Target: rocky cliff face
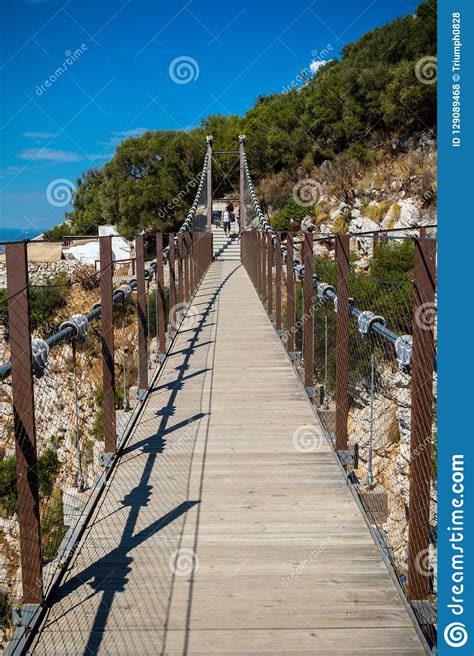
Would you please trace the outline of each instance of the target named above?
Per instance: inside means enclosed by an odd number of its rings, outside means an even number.
[[[378,370],[378,389],[375,394],[372,430],[372,444],[373,448],[372,469],[373,482],[369,485],[368,480],[369,458],[369,445],[371,438],[371,423],[370,396],[367,390],[360,387],[356,389],[353,406],[350,411],[348,429],[351,448],[357,443],[359,451],[359,463],[356,471],[358,482],[358,488],[368,512],[371,522],[382,530],[385,541],[391,552],[394,564],[400,576],[406,574],[408,538],[410,443],[411,437],[411,377],[398,371],[389,362],[380,366]],[[433,535],[435,534],[437,497],[436,481],[432,475],[431,503],[430,507]],[[432,569],[436,584],[436,542],[430,546],[430,556],[422,561]],[[434,427],[430,447],[437,440]]]
[[[51,262],[32,263],[28,264],[29,282],[33,285],[43,285],[56,276],[61,273],[66,273],[70,279],[77,267],[80,266],[79,262],[72,260],[59,260]],[[5,261],[0,261],[0,288],[6,288],[6,265]]]

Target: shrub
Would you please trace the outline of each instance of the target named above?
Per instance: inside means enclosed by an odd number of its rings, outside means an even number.
[[[73,282],[80,285],[84,290],[89,291],[99,288],[99,280],[100,276],[99,273],[94,266],[90,265],[83,265],[77,266],[73,274],[72,279]]]
[[[99,407],[95,416],[92,428],[92,436],[98,441],[104,441],[104,402],[103,387],[99,386],[95,392],[95,401]],[[124,395],[122,386],[115,386],[115,407],[121,409],[123,406]]]
[[[0,627],[4,629],[8,629],[11,625],[12,621],[11,608],[11,601],[7,593],[0,591]]]
[[[348,223],[345,218],[341,215],[337,215],[339,216],[336,216],[333,222],[333,231],[335,234],[339,233],[343,233],[347,232],[349,227]]]
[[[65,235],[71,235],[73,231],[71,227],[68,223],[64,222],[44,232],[44,239],[51,241],[61,241]]]
[[[271,223],[274,230],[283,232],[292,231],[300,230],[301,221],[308,215],[308,208],[299,206],[294,199],[289,199],[279,214],[272,218]]]
[[[44,515],[41,519],[41,536],[43,548],[43,554],[46,559],[51,560],[55,558],[60,544],[67,530],[64,524],[64,517],[62,495],[61,490],[55,489],[52,498],[52,502],[47,508]]]
[[[367,165],[371,164],[374,161],[375,157],[373,152],[369,150],[360,143],[356,143],[350,144],[346,151],[347,156],[353,158],[362,164]]]
[[[318,226],[325,222],[330,221],[330,215],[328,214],[320,214],[322,215],[318,215],[315,221],[316,225]]]
[[[368,205],[362,207],[362,213],[377,224],[380,224],[384,213],[379,205]]]
[[[60,273],[43,285],[32,285],[29,289],[30,321],[31,330],[47,331],[50,326],[56,311],[66,306],[67,302],[65,291],[68,285],[67,276],[65,273]],[[8,324],[8,316],[7,293],[7,289],[0,289],[0,321],[6,328]]]
[[[56,453],[52,448],[47,448],[39,458],[38,461],[38,476],[40,495],[46,497],[50,497],[52,493],[54,484],[60,469],[60,462]]]
[[[389,426],[388,433],[388,439],[389,443],[394,444],[399,444],[401,436],[400,435],[399,425],[397,419],[394,417]]]
[[[64,273],[60,273],[46,284],[41,286],[36,286],[30,287],[30,322],[32,330],[43,330],[50,324],[54,317],[56,311],[66,306],[67,302],[65,294],[67,287],[67,275]]]
[[[391,214],[397,222],[400,218],[401,210],[399,203],[395,203],[391,205],[390,210]]]
[[[0,461],[0,514],[7,516],[12,516],[17,510],[16,464],[16,456],[11,456]],[[56,453],[51,448],[47,448],[38,459],[38,474],[39,492],[42,497],[50,497],[52,493],[54,484],[60,469],[60,463]]]
[[[17,495],[16,486],[16,460],[15,456],[11,456],[0,461],[0,515],[5,516],[11,516],[16,510]]]
[[[414,242],[410,239],[406,239],[399,241],[383,240],[375,250],[374,255],[370,262],[369,272],[371,276],[380,280],[393,281],[401,281],[410,279],[413,267],[414,259]]]

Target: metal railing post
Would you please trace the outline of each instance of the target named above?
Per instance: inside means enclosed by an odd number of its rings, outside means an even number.
[[[183,237],[183,245],[184,251],[183,255],[184,267],[184,299],[187,304],[190,300],[190,238],[189,233],[186,232]]]
[[[313,301],[313,241],[312,234],[305,233],[302,250],[302,262],[304,266],[304,271],[303,294],[304,299],[303,318],[304,324],[303,328],[304,336],[303,352],[304,364],[304,384],[309,397],[314,398],[314,388],[313,384],[314,376],[314,324]]]
[[[413,336],[411,378],[411,428],[409,476],[410,480],[409,497],[408,570],[407,595],[410,600],[421,600],[426,598],[430,592],[430,578],[428,569],[420,564],[429,561],[430,495],[432,472],[433,372],[435,353],[434,331],[435,317],[436,241],[415,238],[414,281],[412,335]]]
[[[175,252],[174,233],[170,233],[169,236],[168,252],[169,274],[170,279],[169,284],[170,285],[169,292],[169,303],[170,307],[169,312],[169,327],[170,337],[174,336],[176,324],[175,308],[177,301],[176,276],[175,263]]]
[[[281,335],[282,329],[282,290],[281,286],[282,282],[282,266],[281,243],[281,233],[277,232],[277,240],[275,246],[275,291],[276,295],[275,304],[275,327],[279,335]]]
[[[204,258],[204,233],[199,233],[199,237],[198,241],[199,247],[199,262],[198,275],[199,273],[198,280],[199,284],[201,283],[206,268]]]
[[[156,291],[156,297],[158,316],[158,324],[157,328],[158,334],[158,346],[159,360],[162,361],[166,352],[166,328],[165,305],[164,271],[163,252],[163,233],[159,231],[156,235],[156,256],[157,260],[156,275],[157,290]]]
[[[148,388],[148,368],[147,359],[148,351],[147,328],[147,312],[146,305],[147,301],[146,294],[144,244],[144,235],[139,235],[135,241],[136,267],[137,293],[138,340],[138,390],[140,398]]]
[[[255,261],[255,271],[256,289],[257,293],[261,298],[261,266],[260,243],[259,235],[258,231],[254,231],[254,239]]]
[[[181,305],[184,301],[184,292],[183,269],[183,238],[182,233],[179,233],[177,237],[178,238],[177,251],[178,273],[178,304]]]
[[[293,237],[291,233],[287,233],[287,247],[286,270],[286,319],[285,323],[286,341],[287,350],[291,358],[293,358],[295,349],[294,320],[295,319],[294,314],[295,310],[294,301],[294,284],[293,261],[293,257],[294,253],[293,248]]]
[[[239,139],[240,167],[240,177],[239,200],[239,207],[240,229],[241,234],[244,229],[245,225],[245,179],[244,156],[244,150],[245,136],[240,134]]]
[[[336,291],[337,296],[336,331],[336,450],[347,450],[348,444],[348,418],[349,408],[348,385],[349,343],[349,303],[350,243],[348,234],[336,235],[336,251],[337,273]]]
[[[273,245],[271,237],[268,233],[263,233],[266,237],[267,267],[267,311],[269,316],[273,321],[273,252]]]
[[[213,142],[212,136],[207,136],[207,152],[208,156],[207,169],[207,175],[206,179],[207,189],[207,229],[211,230],[212,220],[213,201],[212,196],[212,140]]]
[[[189,285],[189,300],[191,299],[194,293],[195,289],[195,233],[191,232],[188,236],[189,242],[189,276],[190,280]]]
[[[267,296],[268,292],[267,285],[267,254],[265,234],[261,230],[259,233],[260,244],[261,260],[261,299],[264,306],[266,309],[268,306],[268,301]]]
[[[22,590],[22,604],[40,605],[43,601],[39,498],[35,422],[31,335],[30,329],[27,248],[26,242],[6,245],[6,257],[8,312],[10,343],[13,413],[16,462],[17,513],[19,526]]]
[[[116,434],[115,389],[114,346],[113,313],[113,304],[112,300],[113,290],[112,236],[104,236],[99,238],[100,250],[100,274],[101,308],[102,352],[103,384],[104,437],[104,456],[115,454],[117,445]]]

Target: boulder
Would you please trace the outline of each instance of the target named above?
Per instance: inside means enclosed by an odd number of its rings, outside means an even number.
[[[400,216],[397,222],[394,227],[398,229],[399,228],[410,228],[416,226],[420,224],[420,213],[412,199],[406,199],[398,201],[398,205],[400,206]]]

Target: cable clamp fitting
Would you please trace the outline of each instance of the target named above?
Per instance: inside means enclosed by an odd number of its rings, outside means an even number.
[[[132,281],[137,279],[131,279],[128,284],[121,285],[121,286],[116,289],[114,293],[121,293],[122,295],[122,299],[121,299],[123,303],[127,303],[130,299],[132,292],[132,288],[130,284]]]
[[[294,260],[293,263],[293,267],[295,272],[298,279],[301,280],[304,278],[304,265],[303,265],[297,261],[299,260]]]
[[[363,337],[367,337],[370,333],[375,323],[385,326],[386,322],[385,318],[379,315],[375,315],[372,311],[362,311],[358,317],[358,325],[359,331]]]
[[[335,294],[335,288],[332,286],[326,283],[319,283],[317,286],[317,290],[318,298],[324,301],[329,300],[330,300],[329,292],[331,292]],[[335,309],[337,312],[337,305],[335,305]]]
[[[348,305],[349,315],[351,315],[353,307],[354,307],[354,302],[355,302],[353,298],[349,297],[348,300]],[[334,310],[337,314],[338,308],[338,302],[337,295],[335,295],[333,299],[334,306]],[[334,289],[333,287],[333,291],[335,291]]]
[[[40,338],[32,338],[31,341],[32,350],[33,370],[35,376],[39,378],[43,375],[44,371],[48,365],[49,346],[46,341]]]
[[[406,374],[410,374],[411,369],[412,347],[412,335],[402,335],[397,338],[394,345],[398,364],[401,372]]]
[[[144,272],[144,277],[146,281],[151,281],[153,278],[155,272],[156,266],[156,261],[155,263],[155,269],[152,265],[153,263],[150,265],[145,267]]]
[[[88,320],[86,316],[82,314],[75,314],[70,317],[70,319],[64,322],[60,325],[59,330],[70,327],[75,331],[75,337],[77,340],[78,344],[82,344],[84,341],[87,334],[87,330]]]

